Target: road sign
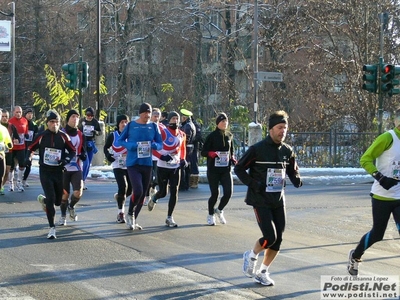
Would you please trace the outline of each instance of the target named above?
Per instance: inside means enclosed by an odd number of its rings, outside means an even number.
[[[283,80],[283,74],[279,72],[258,72],[257,75],[257,80],[260,81],[278,82],[282,82]]]

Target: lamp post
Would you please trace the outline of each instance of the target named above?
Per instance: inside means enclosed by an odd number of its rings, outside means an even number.
[[[257,77],[258,71],[258,0],[255,0],[254,3],[254,26],[253,24],[254,30],[253,46],[254,52],[254,61],[253,59],[254,65],[253,67],[254,71],[254,79],[253,77],[254,83],[254,123],[257,124],[258,120],[257,121],[258,107],[258,81]]]
[[[0,10],[0,14],[4,15],[5,16],[11,17],[11,50],[12,54],[11,71],[11,111],[13,111],[15,104],[15,2],[11,2],[12,9],[12,13],[5,13],[1,11]]]

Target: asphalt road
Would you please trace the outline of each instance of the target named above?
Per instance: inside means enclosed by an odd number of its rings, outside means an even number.
[[[271,299],[320,299],[320,275],[346,275],[347,253],[371,227],[369,184],[338,185],[323,186],[306,185],[299,189],[287,186],[287,210],[288,220],[281,253],[270,268],[271,276],[277,284],[273,287],[261,286],[243,275],[241,271],[243,252],[251,248],[260,235],[252,209],[243,203],[245,186],[235,186],[234,196],[225,210],[228,225],[206,226],[208,186],[202,183],[198,189],[180,193],[179,200],[174,216],[179,228],[165,228],[167,198],[161,199],[152,213],[144,207],[137,222],[144,227],[143,231],[128,231],[123,224],[115,223],[117,211],[113,195],[116,190],[116,184],[110,181],[93,181],[88,183],[88,188],[76,209],[80,219],[63,227],[57,227],[57,240],[47,240],[48,227],[46,218],[35,198],[41,190],[38,178],[33,175],[30,187],[23,193],[8,193],[0,198],[0,299],[41,299]],[[400,275],[400,250],[399,235],[391,219],[383,242],[376,244],[367,251],[360,269],[360,275]]]

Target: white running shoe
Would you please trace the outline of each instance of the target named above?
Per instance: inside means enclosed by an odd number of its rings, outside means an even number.
[[[13,181],[9,181],[9,191],[12,192],[14,191],[14,182]]]
[[[22,181],[22,186],[25,187],[29,187],[29,185],[27,181],[25,180]]]
[[[256,258],[251,258],[250,256],[251,250],[247,251],[243,254],[243,268],[242,270],[245,275],[250,278],[254,276],[257,260]]]
[[[135,219],[133,215],[129,215],[129,213],[126,218],[126,225],[129,230],[133,230],[135,227]]]
[[[210,226],[212,226],[216,225],[216,220],[214,215],[208,215],[207,218],[207,224]]]
[[[150,201],[148,203],[148,210],[151,211],[154,209],[157,203],[157,200],[155,198],[155,194],[151,199],[150,197]]]
[[[51,227],[47,236],[48,239],[56,239],[56,231],[55,227]]]
[[[135,230],[141,230],[144,228],[142,226],[136,223],[135,224]]]
[[[172,216],[168,217],[167,216],[166,222],[165,220],[166,226],[171,227],[178,227],[178,225],[174,220]]]
[[[266,270],[261,270],[263,271],[257,271],[257,272],[254,278],[254,281],[266,286],[272,286],[276,283],[269,277],[269,272],[268,274]]]
[[[17,188],[18,192],[24,192],[24,188],[22,183],[20,183],[22,182],[18,180],[17,183]]]
[[[65,216],[61,216],[58,223],[59,226],[66,226],[67,225],[66,221],[66,217]]]
[[[158,192],[155,186],[154,188],[150,188],[149,193],[149,197],[151,198]]]
[[[73,208],[69,206],[68,205],[68,210],[70,217],[71,220],[73,221],[77,221],[78,219],[78,217],[75,211],[75,208]]]
[[[357,276],[358,274],[358,267],[362,260],[361,259],[357,259],[353,258],[354,249],[353,249],[349,251],[348,257],[348,261],[347,270],[350,275]]]
[[[225,218],[224,216],[224,212],[223,210],[219,210],[217,207],[214,211],[217,216],[218,217],[221,224],[225,224],[227,223]]]
[[[44,195],[40,194],[37,197],[37,201],[41,204],[42,208],[43,211],[46,212],[46,205],[45,201],[46,197]]]
[[[126,222],[124,213],[123,212],[119,212],[121,213],[118,213],[117,218],[117,223],[124,223]]]
[[[143,206],[147,206],[150,200],[150,196],[146,196],[144,199]]]

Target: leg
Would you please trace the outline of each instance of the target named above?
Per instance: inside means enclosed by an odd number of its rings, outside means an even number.
[[[223,174],[222,173],[221,179],[220,179],[223,191],[223,195],[221,198],[220,203],[218,207],[219,210],[222,211],[228,203],[232,195],[233,189],[233,178],[231,173],[230,171]]]
[[[215,172],[207,172],[207,177],[211,195],[208,201],[208,214],[210,215],[214,215],[214,210],[219,194],[219,192],[220,174]]]

